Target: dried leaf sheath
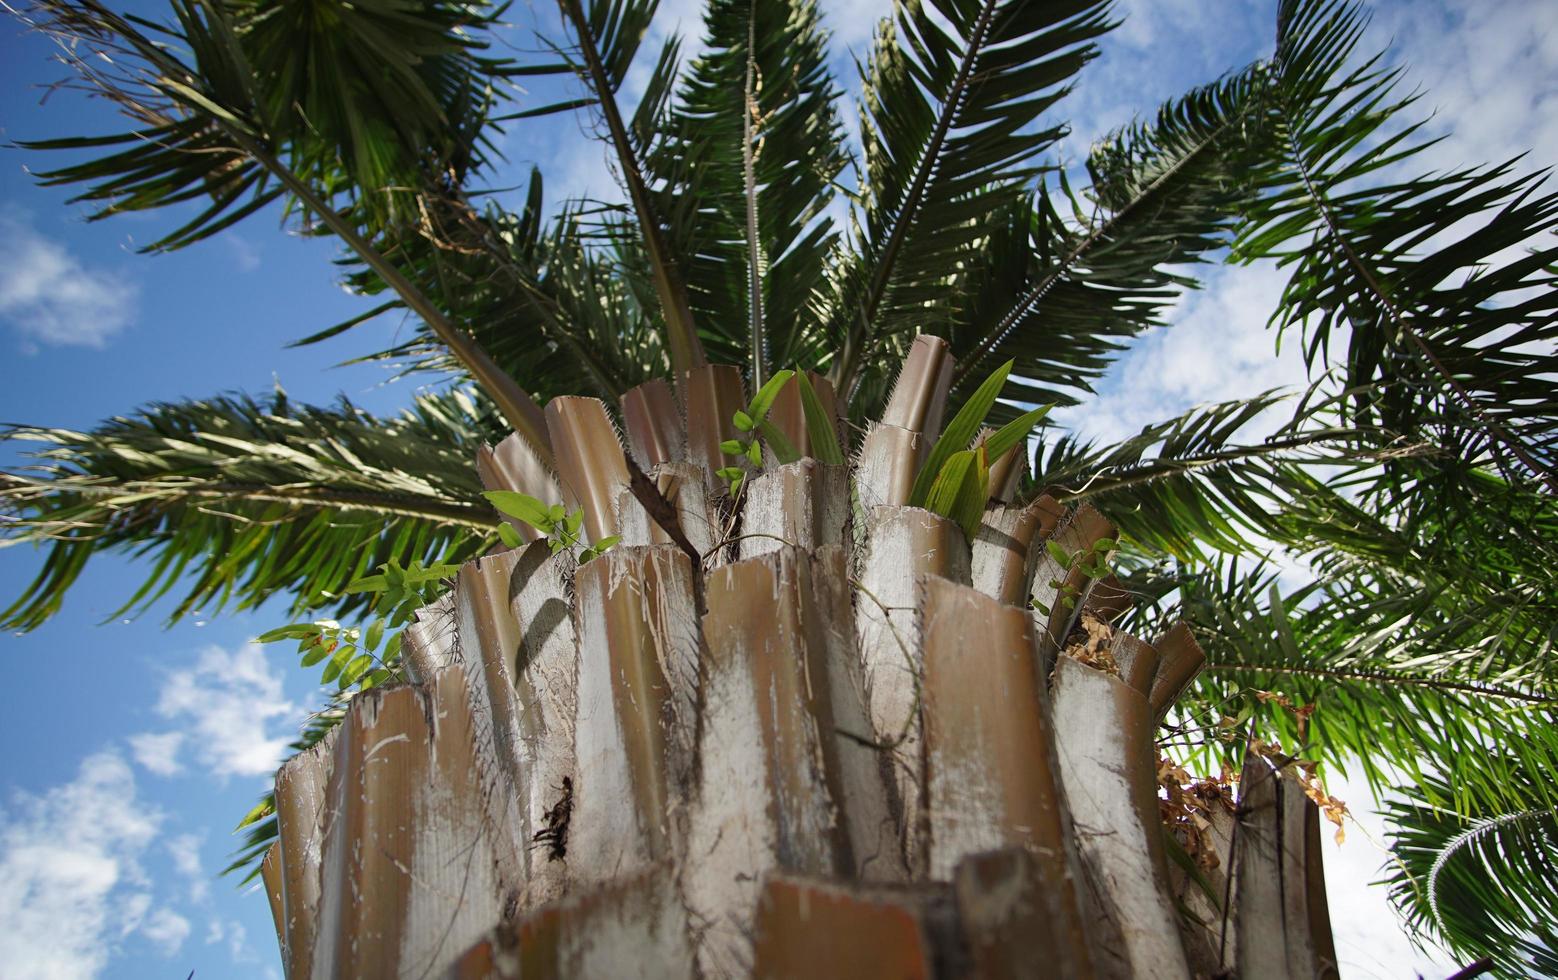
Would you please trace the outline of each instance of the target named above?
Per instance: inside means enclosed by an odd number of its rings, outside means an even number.
[[[1324,914],[1309,892],[1321,879],[1284,871],[1278,892],[1239,880],[1238,942],[1225,945],[1173,910],[1178,888],[1165,863],[1152,738],[1156,715],[1200,666],[1193,640],[1173,630],[1154,647],[1116,631],[1086,603],[1108,526],[1086,510],[1065,514],[1046,497],[1026,507],[992,503],[972,544],[952,520],[908,505],[853,512],[864,469],[800,460],[754,477],[731,520],[705,533],[735,535],[742,559],[694,562],[655,532],[621,481],[623,451],[599,404],[575,399],[548,406],[565,489],[587,507],[592,533],[626,533],[631,540],[578,567],[540,541],[465,565],[453,594],[454,643],[418,625],[416,684],[356,698],[338,735],[287,765],[278,782],[283,841],[266,867],[291,976],[367,972],[389,976],[565,976],[603,968],[643,976],[784,976],[831,961],[933,976],[950,957],[970,956],[992,975],[1024,975],[1034,964],[1029,938],[1042,932],[1068,976],[1183,978],[1224,949],[1285,942],[1313,960]],[[682,518],[707,510],[706,475],[686,461],[655,467]],[[1271,933],[1272,902],[1308,909],[1309,932]],[[1030,599],[1073,589],[1077,611],[1037,615]],[[873,936],[901,943],[887,959],[861,949]],[[1258,831],[1237,853],[1261,862]],[[1314,806],[1300,795],[1288,800],[1298,821]],[[1074,567],[1065,548],[1094,549]]]

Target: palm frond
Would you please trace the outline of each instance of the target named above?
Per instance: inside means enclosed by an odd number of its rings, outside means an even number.
[[[1241,442],[1239,436],[1251,423],[1291,400],[1291,395],[1271,391],[1251,399],[1201,406],[1172,419],[1147,426],[1133,436],[1103,447],[1067,436],[1052,440],[1040,437],[1035,453],[1035,487],[1065,502],[1084,500],[1103,511],[1136,545],[1186,561],[1202,560],[1207,546],[1232,554],[1266,551],[1278,543],[1299,543],[1281,517],[1284,507],[1324,482],[1319,474],[1336,465],[1339,453],[1350,458],[1364,446],[1364,433],[1338,426],[1289,424],[1261,441]]]
[[[1553,975],[1558,972],[1558,934],[1551,911],[1558,905],[1558,807],[1540,786],[1558,764],[1558,756],[1547,756],[1543,769],[1531,770],[1516,762],[1498,766],[1510,780],[1505,794],[1495,801],[1478,798],[1460,810],[1402,799],[1388,800],[1385,811],[1395,861],[1387,867],[1392,899],[1417,934],[1436,936],[1455,952],[1469,958],[1489,958],[1513,975]],[[1438,796],[1453,796],[1455,788],[1441,781]]]
[[[833,182],[846,163],[842,125],[835,104],[841,94],[827,68],[825,41],[814,0],[715,0],[704,9],[705,48],[684,74],[672,100],[654,118],[652,149],[646,158],[678,253],[687,257],[688,288],[711,356],[724,363],[748,363],[754,374],[754,391],[774,369],[789,366],[813,367],[826,358],[824,339],[816,324],[826,260],[838,236],[827,212],[834,197]]]
[[[310,120],[294,118],[298,108],[266,95],[246,44],[255,25],[237,20],[226,7],[189,0],[175,0],[176,28],[114,13],[96,0],[41,0],[32,26],[54,37],[84,87],[117,103],[139,128],[101,139],[32,142],[32,148],[55,149],[143,144],[44,175],[47,181],[91,184],[87,197],[111,202],[103,211],[164,207],[210,191],[217,203],[158,244],[163,247],[186,244],[221,230],[282,194],[346,245],[431,328],[498,405],[508,422],[545,457],[547,443],[531,398],[495,366],[485,351],[407,278],[370,240],[387,227],[406,223],[401,211],[420,216],[421,188],[451,185],[482,158],[469,141],[483,139],[491,97],[470,98],[512,69],[505,64],[472,56],[473,42],[461,38],[468,15],[435,14],[426,24],[395,9],[380,10],[383,25],[353,13],[355,30],[373,32],[399,27],[410,50],[384,65],[373,59],[344,61],[332,82],[350,89],[373,89],[378,109],[405,113],[405,125],[449,131],[414,157],[390,148],[407,130],[401,124],[364,136],[371,119],[350,116],[345,131],[321,131]],[[448,117],[458,106],[426,107],[431,97],[406,70],[440,31],[452,36],[445,49],[456,62],[436,69],[468,116],[455,122]],[[329,161],[350,158],[354,148],[364,151],[366,176],[388,182],[363,185]],[[458,143],[457,132],[469,144],[454,157],[437,159],[432,152]],[[353,76],[355,70],[395,74],[399,84]],[[411,162],[394,174],[384,168],[403,157]],[[155,138],[172,134],[184,141],[163,147]],[[179,47],[191,52],[189,64],[174,54]],[[252,13],[263,26],[270,8]],[[209,131],[210,140],[189,141]]]
[[[957,270],[972,263],[984,234],[984,216],[1013,204],[1040,170],[1034,159],[1063,135],[1065,127],[1038,122],[1069,90],[1070,81],[1094,54],[1093,40],[1110,28],[1107,3],[1085,0],[1041,4],[996,0],[903,0],[878,30],[865,81],[861,110],[864,168],[852,235],[854,254],[839,267],[829,339],[837,357],[830,369],[836,386],[852,401],[864,374],[888,345],[924,328],[932,331],[952,318],[948,285]]]
[[[1266,123],[1267,71],[1257,64],[1163,105],[1152,122],[1129,125],[1095,144],[1088,160],[1091,187],[1079,195],[1064,181],[994,217],[979,263],[965,279],[958,311],[948,335],[960,360],[954,384],[966,387],[983,375],[979,365],[1015,357],[1018,363],[1004,396],[1014,402],[1074,404],[1132,337],[1160,322],[1163,311],[1196,282],[1183,270],[1229,244],[1238,221],[1259,192],[1264,161],[1270,159],[1273,134]]]
[[[502,10],[486,4],[435,0],[409,9],[390,3],[273,4],[242,0],[225,8],[240,47],[259,84],[251,84],[255,113],[269,124],[272,139],[285,145],[291,169],[310,183],[325,186],[347,177],[367,206],[393,208],[408,218],[415,212],[407,175],[423,173],[462,187],[470,175],[490,163],[489,119],[515,66],[510,59],[489,57],[489,33]]]
[[[110,136],[23,142],[30,148],[66,151],[126,147],[38,175],[46,185],[88,184],[80,198],[100,206],[95,216],[158,208],[208,196],[212,204],[183,226],[146,246],[147,251],[175,249],[202,240],[288,193],[288,188],[253,153],[256,145],[280,161],[300,180],[388,220],[415,215],[414,188],[426,174],[457,183],[490,162],[485,130],[499,89],[516,68],[510,61],[484,54],[496,10],[484,3],[428,2],[411,9],[385,4],[270,5],[245,2],[219,6],[188,0],[174,2],[175,23],[163,25],[116,14],[95,0],[42,0],[30,12],[34,27],[58,40],[64,59],[78,74],[73,84],[106,95],[132,123],[130,130]]]
[[[1558,223],[1558,192],[1543,192],[1541,174],[1519,174],[1516,162],[1407,176],[1427,142],[1415,137],[1421,124],[1400,123],[1414,99],[1395,94],[1400,71],[1382,68],[1379,55],[1348,68],[1367,20],[1353,0],[1285,0],[1273,72],[1272,123],[1280,132],[1284,157],[1236,244],[1240,258],[1276,257],[1293,271],[1275,322],[1282,328],[1303,328],[1310,361],[1325,357],[1332,341],[1345,326],[1347,385],[1358,392],[1379,391],[1379,397],[1357,399],[1353,411],[1404,434],[1422,433],[1449,454],[1465,459],[1494,458],[1512,478],[1537,479],[1558,493],[1558,418],[1551,380],[1558,364],[1558,249],[1550,238]]]
[[[1488,799],[1505,799],[1507,768],[1489,765],[1487,746],[1500,745],[1514,764],[1531,765],[1558,749],[1558,684],[1548,669],[1501,663],[1487,669],[1449,634],[1434,635],[1431,624],[1393,618],[1389,607],[1361,608],[1347,598],[1334,596],[1324,579],[1284,591],[1274,567],[1216,559],[1196,569],[1147,566],[1124,578],[1126,587],[1144,597],[1164,597],[1151,618],[1166,615],[1190,621],[1209,663],[1196,685],[1204,715],[1184,720],[1188,726],[1215,729],[1221,716],[1254,717],[1257,729],[1277,739],[1290,750],[1343,768],[1357,764],[1376,790],[1407,781],[1432,802],[1462,812],[1473,791]],[[1301,719],[1275,702],[1249,698],[1254,690],[1279,694],[1295,705],[1314,705],[1313,714]],[[1441,774],[1456,791],[1436,798],[1430,777]],[[1415,601],[1414,593],[1391,597],[1400,602]]]
[[[13,427],[6,439],[41,444],[34,463],[0,476],[0,546],[34,545],[48,550],[41,571],[28,588],[0,616],[7,629],[35,629],[54,613],[93,554],[110,550],[150,559],[144,582],[113,616],[139,611],[176,588],[183,589],[169,619],[200,611],[250,607],[277,593],[291,594],[298,609],[325,606],[346,610],[361,604],[362,596],[341,594],[345,585],[386,561],[460,559],[477,553],[495,537],[497,518],[482,501],[472,461],[479,443],[499,437],[502,430],[490,407],[459,391],[419,397],[413,407],[395,418],[378,419],[344,401],[329,409],[293,405],[279,392],[268,404],[239,396],[153,406],[133,416],[115,418],[93,432]]]
[[[421,291],[464,325],[497,365],[527,391],[543,401],[555,394],[589,395],[614,401],[627,389],[669,370],[653,294],[643,298],[632,290],[624,266],[635,258],[600,246],[591,239],[593,222],[566,206],[550,221],[543,217],[541,173],[532,170],[525,206],[517,215],[490,205],[479,212],[461,199],[432,195],[427,197],[427,233],[404,237],[386,236],[382,244]],[[400,363],[409,369],[461,375],[466,369],[423,322],[418,324],[414,338],[362,358]],[[388,288],[374,270],[347,258],[347,287],[364,296],[382,295]],[[364,320],[356,317],[298,342],[309,343],[331,338]],[[393,300],[375,310],[375,315],[405,308],[403,301]],[[618,241],[631,251],[634,239],[624,234]]]

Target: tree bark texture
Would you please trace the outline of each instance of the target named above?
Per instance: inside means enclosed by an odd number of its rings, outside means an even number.
[[[736,371],[713,364],[630,392],[621,405],[625,441],[601,402],[559,397],[545,408],[555,471],[542,470],[513,443],[482,453],[486,482],[581,508],[589,537],[622,534],[622,543],[583,566],[538,540],[466,564],[448,598],[420,614],[404,640],[410,684],[358,695],[341,726],[317,747],[287,762],[276,780],[280,835],[262,869],[288,977],[888,977],[1307,978],[1335,976],[1313,806],[1289,771],[1252,757],[1239,804],[1210,822],[1217,864],[1193,878],[1168,860],[1157,798],[1155,727],[1202,660],[1188,628],[1145,642],[1106,625],[1129,604],[1110,578],[1094,581],[1082,562],[1059,562],[1052,542],[1074,555],[1114,536],[1108,521],[1089,507],[1067,512],[1047,496],[1020,503],[1003,477],[971,542],[951,520],[908,505],[908,488],[941,427],[952,363],[942,342],[921,337],[912,348],[883,421],[866,433],[852,465],[771,464],[732,501],[712,474],[744,394]],[[700,558],[696,562],[628,488],[629,452],[665,500]],[[1073,656],[1078,635],[1103,630],[1110,658]],[[774,422],[803,445],[804,415],[791,405]]]

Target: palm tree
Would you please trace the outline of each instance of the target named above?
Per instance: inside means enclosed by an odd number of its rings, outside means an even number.
[[[1111,17],[1099,0],[896,2],[862,68],[861,146],[847,145],[813,3],[710,0],[703,50],[684,67],[672,41],[635,106],[618,96],[656,7],[652,0],[560,0],[549,65],[491,57],[497,12],[476,3],[277,5],[177,1],[170,26],[116,14],[96,0],[44,0],[27,15],[133,123],[125,133],[31,144],[86,154],[42,179],[82,185],[101,213],[210,202],[150,250],[180,249],[280,200],[307,229],[342,240],[352,287],[414,317],[416,338],[377,356],[475,384],[424,397],[400,418],[230,398],[151,407],[87,433],[17,428],[10,437],[45,441],[39,468],[5,475],[8,538],[49,548],[39,579],[3,615],[13,629],[43,623],[96,551],[137,550],[156,558],[127,611],[181,588],[183,610],[291,594],[300,613],[374,618],[361,628],[303,624],[288,631],[344,693],[313,725],[255,818],[247,860],[265,855],[290,971],[424,972],[457,960],[476,973],[543,947],[562,970],[636,947],[711,971],[780,972],[860,954],[863,930],[909,929],[926,960],[1012,956],[1012,929],[1045,929],[1073,967],[1122,976],[1239,964],[1247,976],[1312,971],[1330,955],[1305,877],[1317,867],[1304,791],[1331,803],[1291,759],[1360,760],[1374,785],[1401,787],[1399,900],[1429,935],[1515,970],[1550,963],[1551,939],[1520,913],[1555,895],[1537,856],[1558,836],[1558,799],[1540,774],[1558,758],[1554,669],[1554,289],[1558,198],[1510,163],[1421,176],[1395,73],[1352,57],[1365,19],[1350,2],[1285,0],[1273,55],[1186,95],[1092,148],[1084,191],[1043,158],[1065,130],[1052,119]],[[1042,432],[1034,459],[968,450],[983,422],[1002,427],[1036,404],[1077,404],[1128,339],[1157,324],[1198,260],[1277,261],[1292,272],[1272,325],[1301,335],[1315,380],[1305,392],[1203,407],[1107,447]],[[625,201],[544,208],[539,174],[517,214],[482,192],[497,170],[491,139],[511,118],[583,112],[612,148]],[[1241,821],[1212,804],[1227,788],[1154,771],[1153,741],[1246,770]],[[575,79],[581,98],[506,113],[516,77],[551,71]],[[1305,558],[1315,581],[1285,596],[1264,557],[1274,547]],[[1246,422],[1284,405],[1293,417],[1268,439],[1240,441]],[[995,671],[1024,697],[996,705],[968,679]],[[381,744],[404,747],[388,783],[366,765]],[[453,597],[410,614],[458,563]],[[1141,801],[1161,779],[1166,836]],[[1030,888],[1047,897],[1042,923],[1018,915]],[[830,908],[828,929],[796,920],[813,901]],[[345,859],[375,840],[386,864]]]

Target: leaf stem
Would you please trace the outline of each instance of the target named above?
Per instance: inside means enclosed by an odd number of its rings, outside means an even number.
[[[1188,472],[1244,459],[1259,458],[1282,451],[1299,448],[1352,435],[1352,430],[1326,429],[1279,440],[1273,440],[1257,446],[1242,446],[1194,457],[1171,459],[1155,459],[1127,470],[1121,475],[1111,479],[1103,475],[1108,466],[1094,474],[1077,490],[1048,491],[1060,502],[1068,502],[1176,476]]]
[[[743,114],[743,167],[749,276],[751,384],[754,391],[761,389],[766,379],[766,358],[762,295],[762,258],[759,239],[758,208],[755,173],[754,124],[758,108],[754,90],[756,82],[755,41],[755,26],[757,3],[753,2],[749,7]]]
[[[580,0],[559,0],[564,15],[573,27],[585,65],[586,82],[594,92],[609,133],[649,256],[667,330],[667,345],[674,371],[679,372],[708,363],[694,323],[686,288],[669,248],[650,199],[649,191],[615,98],[615,90],[601,57]]]
[[[405,495],[373,491],[358,491],[327,487],[289,489],[269,484],[233,482],[205,483],[186,485],[157,482],[134,482],[97,486],[66,482],[63,487],[73,494],[108,496],[136,495],[143,497],[138,506],[144,507],[148,501],[164,503],[204,500],[211,501],[237,500],[276,503],[298,507],[332,508],[345,511],[354,510],[419,519],[489,533],[495,530],[498,522],[486,507],[454,501],[433,501]],[[0,497],[16,497],[37,484],[0,473]],[[7,522],[10,526],[29,529],[21,537],[47,537],[43,529],[62,523],[45,520],[14,519]],[[59,492],[63,485],[53,483],[46,485],[50,493]],[[68,522],[69,527],[82,527],[82,522]]]
[[[1208,671],[1237,672],[1259,672],[1344,680],[1364,680],[1495,697],[1541,705],[1558,704],[1558,697],[1526,692],[1502,686],[1404,675],[1388,671],[1350,670],[1258,664],[1207,664],[1204,669]]]
[[[977,60],[982,51],[998,5],[997,0],[986,0],[972,29],[956,75],[943,103],[931,136],[917,163],[915,173],[877,263],[854,329],[849,332],[834,381],[837,390],[843,393],[846,406],[852,402],[860,380],[858,368],[867,360],[872,346],[870,332],[878,309],[887,292],[897,258],[915,221],[927,187],[936,170],[944,143],[963,106],[963,97]]]

